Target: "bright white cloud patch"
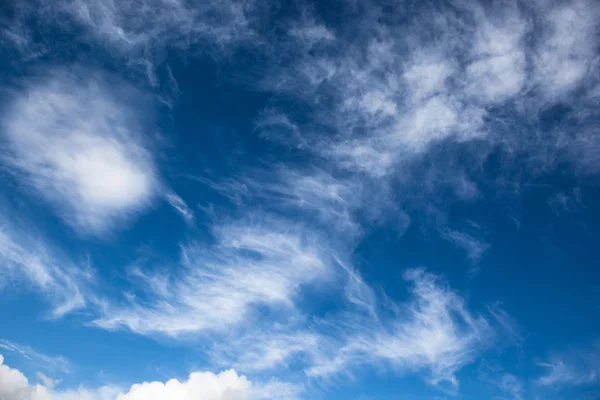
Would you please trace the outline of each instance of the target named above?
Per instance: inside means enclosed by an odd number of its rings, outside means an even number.
[[[194,372],[190,374],[187,380],[181,381],[174,379],[164,382],[146,382],[132,385],[126,392],[115,386],[104,386],[94,389],[82,387],[72,390],[62,390],[54,388],[51,382],[31,384],[21,372],[4,364],[4,358],[0,354],[0,399],[5,400],[292,400],[296,399],[301,389],[289,383],[277,381],[254,384],[244,376],[240,376],[233,370],[229,370],[216,374],[209,372]]]
[[[153,399],[160,400],[164,399],[181,400],[192,399],[215,400],[223,400],[227,399],[236,400],[252,400],[252,383],[244,377],[240,377],[235,371],[229,370],[216,375],[211,373],[203,372],[191,373],[187,381],[181,382],[175,379],[167,381],[166,383],[156,382],[150,382],[133,385],[127,393],[118,396],[116,400],[140,400]]]
[[[3,112],[3,123],[6,151],[2,159],[24,182],[28,182],[46,200],[54,205],[64,220],[81,232],[96,234],[101,234],[114,227],[114,223],[136,212],[148,203],[153,194],[156,183],[154,168],[150,155],[143,145],[142,134],[130,107],[123,102],[99,79],[93,76],[79,77],[64,71],[57,71],[44,79],[28,85]]]
[[[51,400],[52,398],[47,389],[40,385],[30,385],[27,378],[18,370],[11,368],[4,364],[4,359],[2,355],[0,355],[0,399],[5,400]]]

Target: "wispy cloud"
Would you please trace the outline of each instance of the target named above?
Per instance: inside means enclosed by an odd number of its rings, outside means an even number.
[[[589,370],[585,367],[573,365],[560,360],[551,360],[553,361],[539,363],[539,365],[547,370],[547,374],[539,378],[537,382],[543,386],[562,386],[560,385],[574,386],[588,384],[595,382],[598,379],[597,372],[593,370]]]
[[[4,352],[10,352],[17,353],[31,362],[47,371],[64,373],[68,373],[71,369],[69,361],[61,356],[49,356],[41,353],[28,346],[17,344],[0,338],[0,349]]]
[[[126,90],[118,94],[111,91],[98,75],[90,74],[79,75],[66,70],[57,70],[42,78],[26,83],[24,89],[12,96],[12,103],[2,111],[4,136],[2,160],[18,178],[32,186],[42,197],[56,208],[62,218],[80,232],[90,234],[101,234],[115,228],[116,221],[122,222],[148,205],[157,184],[157,178],[151,155],[144,145],[144,138],[140,121],[123,99],[127,98]]]
[[[295,309],[295,295],[301,286],[332,275],[332,265],[328,255],[316,237],[309,232],[303,233],[300,226],[291,225],[282,220],[272,220],[267,226],[263,221],[255,225],[236,224],[220,226],[214,229],[215,243],[212,247],[199,243],[192,243],[182,248],[181,262],[182,268],[175,269],[173,273],[142,271],[135,275],[134,287],[139,287],[140,294],[146,292],[149,301],[129,304],[106,304],[101,317],[94,321],[95,325],[108,329],[117,329],[123,327],[142,334],[162,334],[174,336],[207,330],[217,330],[252,320],[252,316],[258,316],[262,307],[284,310],[289,313]],[[162,282],[159,288],[151,282]]]
[[[201,47],[204,52],[217,56],[228,51],[232,46],[252,40],[255,45],[261,40],[255,33],[254,22],[261,9],[252,1],[211,1],[190,3],[182,0],[137,0],[127,3],[102,0],[59,0],[51,3],[36,0],[26,3],[20,3],[12,7],[13,15],[0,30],[0,39],[20,52],[22,63],[54,51],[52,45],[44,38],[34,38],[35,32],[26,24],[33,19],[41,29],[58,27],[63,31],[77,36],[77,41],[103,49],[122,67],[142,78],[148,86],[163,89],[169,82],[170,69],[164,62],[164,49],[186,50]],[[171,92],[166,98],[167,102],[173,101]]]
[[[343,233],[343,238],[352,237],[360,233],[361,229],[355,214],[363,204],[365,194],[359,181],[350,177],[337,176],[326,170],[315,168],[304,169],[292,168],[279,164],[275,164],[259,169],[255,169],[242,176],[225,179],[215,179],[203,177],[192,177],[227,198],[240,208],[244,208],[258,201],[268,203],[273,211],[278,211],[281,215],[288,216],[292,213],[303,213],[303,220]]]
[[[514,400],[523,400],[523,392],[524,392],[522,383],[514,374],[504,373],[501,377],[497,383],[499,388],[509,399]]]
[[[373,4],[366,2],[368,13],[362,17],[353,15],[356,31],[351,35],[336,34],[334,42],[321,41],[319,47],[306,51],[294,42],[282,43],[282,53],[292,52],[294,56],[272,63],[272,70],[263,84],[275,94],[300,100],[311,112],[310,123],[302,123],[291,114],[285,116],[276,113],[278,124],[268,125],[267,136],[280,142],[288,137],[290,146],[300,145],[328,165],[355,174],[366,174],[381,185],[387,182],[381,178],[401,179],[418,173],[423,157],[430,164],[443,159],[450,167],[440,171],[432,187],[441,192],[457,175],[476,175],[492,148],[506,154],[507,161],[496,174],[510,174],[513,167],[508,162],[518,155],[524,155],[531,174],[556,167],[558,161],[566,159],[576,169],[583,165],[597,169],[600,165],[585,148],[597,148],[592,120],[585,122],[584,129],[548,133],[542,142],[539,133],[544,128],[538,111],[556,105],[558,92],[565,93],[586,79],[596,81],[598,75],[591,73],[596,55],[590,44],[596,36],[597,5],[585,1],[560,5],[550,2],[537,2],[529,7],[522,7],[516,2],[503,2],[492,5],[472,4],[462,7],[459,2],[434,8],[423,5],[414,16],[414,23],[400,23]],[[395,195],[401,198],[409,196],[422,184],[418,181]],[[472,162],[472,168],[467,174],[457,166],[465,164],[465,159]],[[522,117],[532,125],[526,130],[517,128]],[[584,12],[581,25],[575,26],[573,21]],[[555,85],[554,73],[567,82]],[[448,163],[453,157],[461,157],[461,163]],[[499,112],[499,105],[515,113]],[[591,107],[585,95],[579,99]],[[280,126],[280,134],[272,133],[276,126]],[[471,193],[478,190],[473,180]]]
[[[293,325],[285,324],[278,328],[251,329],[242,336],[238,336],[234,343],[224,344],[217,344],[210,349],[210,356],[217,365],[231,365],[240,371],[251,372],[274,370],[281,368],[289,368],[290,364],[309,353],[318,352],[323,344],[324,337],[317,332],[301,331],[305,327],[298,327]]]
[[[447,287],[442,279],[423,270],[409,270],[405,274],[410,296],[406,302],[387,304],[387,313],[382,310],[375,315],[346,312],[330,315],[326,320],[299,324],[276,324],[272,327],[248,331],[244,338],[228,346],[218,345],[212,349],[212,357],[218,365],[233,365],[244,371],[273,371],[300,365],[306,375],[318,381],[335,379],[340,376],[352,375],[360,369],[375,366],[390,367],[403,374],[426,374],[428,382],[435,386],[454,389],[458,387],[457,371],[474,361],[497,342],[504,328],[497,323],[493,315],[477,314],[471,311],[460,296]]]
[[[595,112],[585,111],[598,105],[583,83],[597,91],[597,6],[591,0],[558,4],[542,1],[525,7],[518,3],[425,5],[398,20],[397,14],[370,2],[356,2],[359,13],[348,12],[348,27],[331,27],[308,13],[275,29],[255,29],[257,6],[253,1],[209,1],[199,4],[176,0],[136,0],[130,3],[95,0],[61,0],[31,11],[70,32],[74,26],[83,33],[82,40],[116,55],[128,68],[143,71],[151,85],[161,85],[154,64],[164,49],[215,48],[223,53],[241,43],[269,62],[259,88],[273,95],[273,104],[294,103],[294,107],[269,108],[254,123],[260,137],[299,152],[306,165],[275,163],[231,179],[199,179],[229,199],[243,218],[233,223],[215,222],[211,238],[182,245],[180,259],[165,268],[145,265],[129,271],[129,283],[120,299],[96,297],[94,326],[110,330],[126,329],[142,335],[164,335],[177,338],[218,333],[231,339],[226,350],[208,343],[214,363],[230,364],[243,371],[263,371],[299,364],[306,375],[316,380],[351,373],[362,366],[382,365],[404,373],[424,373],[431,385],[458,387],[458,372],[498,341],[499,332],[518,335],[510,316],[493,307],[480,314],[438,276],[419,269],[404,272],[409,299],[397,302],[380,298],[351,264],[353,247],[374,221],[402,213],[403,207],[446,212],[452,200],[472,201],[482,194],[477,176],[503,181],[513,173],[533,174],[553,168],[561,161],[590,172],[600,170]],[[64,220],[83,233],[104,234],[150,205],[160,180],[134,106],[97,75],[88,80],[61,69],[11,95],[12,104],[5,109],[6,151],[3,159],[13,173],[54,206]],[[53,258],[7,235],[0,236],[0,252],[7,266],[68,305],[58,308],[57,316],[85,304],[77,286]],[[154,382],[132,387],[126,398],[148,397],[154,389],[169,397],[172,389],[194,394],[199,381],[230,385],[247,397],[250,382],[231,371],[220,374],[194,374],[186,381]],[[540,364],[549,372],[538,380],[541,386],[588,383],[596,379],[595,364],[583,367],[558,358]],[[477,264],[490,246],[478,232],[434,225],[443,238],[466,252],[468,258]],[[333,280],[336,308],[325,322],[305,309],[304,291]],[[544,115],[565,96],[576,97],[581,110],[571,116],[577,122],[556,130],[544,128]],[[273,381],[265,385],[265,398],[294,397],[296,386]],[[190,224],[194,213],[174,191],[165,199]],[[16,24],[2,36],[18,47],[26,48],[31,40]],[[522,390],[519,379],[506,373],[497,385],[518,399]],[[500,153],[499,166],[487,167],[488,156]],[[256,332],[251,325],[268,320],[265,329]],[[169,88],[178,86],[169,69]],[[269,217],[257,208],[269,208]],[[397,224],[406,227],[408,216]]]
[[[482,238],[475,237],[465,232],[446,228],[441,231],[441,237],[465,251],[470,261],[475,265],[479,262],[481,258],[489,248],[489,244]]]
[[[590,349],[574,350],[561,354],[555,356],[546,361],[540,362],[538,365],[546,370],[545,374],[539,377],[536,381],[537,385],[558,389],[565,387],[569,387],[587,385],[596,383],[600,378],[600,351],[597,345]]]
[[[193,212],[188,206],[183,199],[174,192],[166,193],[166,198],[168,202],[173,208],[179,212],[184,219],[187,224],[193,224],[195,217]]]
[[[5,278],[7,282],[16,282],[22,280],[31,285],[50,298],[53,308],[51,315],[58,318],[74,310],[84,307],[86,303],[83,287],[92,278],[92,271],[89,265],[76,266],[67,259],[61,258],[52,253],[44,242],[36,238],[17,231],[4,224],[0,229],[0,258],[2,267],[0,271]]]
[[[449,384],[453,387],[459,385],[455,373],[471,362],[495,341],[494,327],[482,316],[474,314],[468,310],[462,298],[446,287],[439,278],[422,270],[409,270],[404,275],[405,279],[410,285],[411,300],[404,304],[397,304],[397,316],[382,325],[374,324],[361,324],[359,330],[348,336],[344,345],[334,354],[324,352],[318,355],[318,361],[306,371],[310,376],[326,376],[347,371],[358,365],[386,363],[403,372],[413,372],[426,371],[429,376],[428,381],[435,385]]]

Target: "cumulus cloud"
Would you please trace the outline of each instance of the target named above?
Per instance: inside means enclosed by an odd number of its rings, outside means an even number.
[[[51,400],[52,398],[48,390],[44,387],[38,384],[34,385],[30,385],[27,378],[18,370],[11,368],[4,364],[4,359],[2,355],[0,355],[0,398],[7,400]]]
[[[210,400],[295,400],[302,389],[289,383],[272,380],[264,383],[254,384],[244,376],[239,376],[235,370],[229,370],[216,374],[209,372],[194,372],[190,374],[187,380],[181,381],[172,379],[164,383],[159,381],[141,383],[132,385],[126,392],[115,386],[104,386],[94,389],[82,387],[75,389],[60,390],[44,383],[30,384],[27,378],[18,370],[4,364],[4,359],[0,354],[0,398],[4,400],[134,400],[138,399],[175,400],[195,399]]]
[[[170,380],[165,383],[159,382],[149,382],[133,385],[128,392],[117,397],[118,400],[155,399],[187,399],[194,398],[210,400],[232,399],[239,400],[252,400],[252,384],[246,377],[240,376],[233,370],[228,370],[217,375],[207,372],[197,372],[190,374],[187,381],[181,382],[175,379]]]
[[[144,145],[143,133],[129,105],[118,97],[125,98],[126,92],[115,93],[97,76],[92,75],[79,76],[64,70],[59,70],[37,81],[28,83],[23,90],[14,95],[12,103],[2,111],[3,119],[2,128],[4,133],[2,162],[24,182],[34,188],[42,197],[56,208],[62,218],[80,232],[90,234],[101,234],[115,227],[115,222],[121,222],[147,205],[153,195],[157,181],[151,155]]]

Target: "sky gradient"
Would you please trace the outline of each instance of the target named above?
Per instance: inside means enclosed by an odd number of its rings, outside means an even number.
[[[0,376],[0,400],[301,400],[306,399],[393,400],[600,400],[600,274],[597,252],[600,233],[600,3],[592,0],[404,1],[347,0],[286,2],[246,0],[25,0],[0,3]]]

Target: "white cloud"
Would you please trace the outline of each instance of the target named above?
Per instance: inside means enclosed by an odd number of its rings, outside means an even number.
[[[321,344],[322,339],[320,335],[316,333],[288,330],[281,331],[264,329],[251,329],[242,336],[226,343],[217,343],[211,350],[211,358],[219,365],[232,365],[240,371],[253,372],[278,369],[279,368],[288,368],[290,363],[294,361],[294,357],[313,351],[317,351]]]
[[[555,7],[549,7],[544,10],[544,26],[546,30],[537,49],[535,60],[535,73],[542,90],[553,96],[561,95],[577,87],[588,74],[596,54],[598,19],[600,9],[596,2],[580,1],[562,3]]]
[[[465,251],[469,259],[476,264],[490,247],[483,238],[477,238],[465,232],[456,230],[446,229],[441,231],[441,237]]]
[[[358,365],[386,363],[403,372],[412,372],[427,371],[431,384],[438,385],[448,383],[453,386],[458,386],[456,372],[471,362],[495,341],[494,327],[482,316],[474,315],[467,309],[463,299],[445,286],[439,278],[422,270],[408,270],[405,274],[405,279],[411,284],[410,291],[412,297],[408,303],[396,305],[398,316],[386,324],[359,322],[356,327],[357,331],[350,335],[339,351],[332,352],[325,349],[321,352],[316,352],[316,363],[307,370],[308,375],[322,377],[351,370]]]
[[[465,76],[466,94],[474,97],[483,104],[501,102],[516,95],[523,89],[526,79],[526,53],[524,45],[525,35],[528,31],[527,23],[520,14],[516,5],[512,5],[500,10],[494,10],[487,13],[477,8],[475,12],[477,23],[474,40],[475,44],[471,52],[472,62],[467,66]]]
[[[30,347],[11,342],[4,339],[0,339],[0,350],[16,353],[20,355],[36,365],[38,365],[43,369],[55,372],[56,371],[66,373],[70,371],[71,367],[69,362],[63,356],[49,356],[38,352]]]
[[[497,384],[499,388],[505,395],[510,396],[511,400],[523,400],[523,384],[514,374],[504,373],[498,381]]]
[[[432,95],[447,91],[446,79],[454,73],[454,67],[446,60],[432,60],[428,58],[433,56],[417,55],[406,69],[403,76],[408,86],[411,90],[410,94],[413,102],[418,103]]]
[[[536,364],[546,371],[534,381],[539,386],[553,391],[583,386],[597,385],[600,380],[600,341],[596,340],[591,346],[577,347],[573,347],[561,352],[555,352],[547,359]]]
[[[106,50],[114,60],[119,60],[124,67],[143,76],[151,86],[158,87],[161,83],[161,75],[165,48],[183,50],[199,44],[203,46],[204,51],[216,56],[238,43],[257,38],[252,25],[255,15],[255,1],[213,0],[193,3],[181,0],[135,0],[126,3],[109,0],[57,0],[50,3],[40,0],[33,0],[26,3],[14,4],[13,14],[0,29],[0,40],[20,51],[22,58],[18,61],[30,61],[53,51],[51,41],[44,38],[35,38],[35,30],[29,26],[32,20],[42,29],[49,27],[59,27],[62,31],[77,35],[78,41]]]
[[[7,400],[52,400],[51,395],[47,389],[40,385],[30,385],[27,378],[18,370],[11,368],[4,364],[4,359],[2,355],[0,355],[0,399]]]
[[[276,169],[276,182],[268,183],[256,181],[248,182],[247,186],[255,189],[254,193],[257,198],[263,196],[274,204],[280,204],[284,209],[296,211],[303,210],[309,215],[326,224],[330,229],[342,231],[346,235],[351,236],[359,232],[360,228],[353,215],[363,200],[362,188],[358,183],[350,179],[338,178],[325,171],[316,169],[307,171],[295,170],[282,167]]]
[[[184,245],[180,263],[172,270],[140,268],[130,273],[131,285],[124,301],[102,300],[96,326],[112,330],[124,328],[143,335],[163,334],[178,338],[190,333],[230,332],[232,345],[219,356],[243,371],[288,367],[300,357],[309,376],[328,377],[364,365],[387,365],[404,373],[425,372],[431,384],[458,386],[457,372],[480,355],[495,340],[495,323],[514,329],[502,313],[491,311],[492,319],[472,312],[461,297],[435,276],[416,269],[404,275],[411,288],[409,301],[390,305],[396,314],[391,321],[378,313],[374,293],[352,269],[332,255],[332,241],[353,242],[362,230],[356,214],[379,207],[390,213],[378,198],[398,175],[411,176],[411,162],[427,158],[438,144],[462,144],[478,140],[504,144],[513,138],[531,152],[528,131],[501,138],[487,124],[496,117],[490,110],[525,94],[538,100],[573,89],[584,80],[595,55],[588,44],[596,23],[585,15],[580,2],[540,13],[546,24],[543,38],[532,38],[525,18],[512,8],[499,18],[469,12],[461,22],[436,13],[422,28],[433,34],[422,40],[404,34],[411,30],[361,19],[349,41],[311,20],[288,31],[285,51],[271,51],[292,62],[271,60],[275,70],[265,86],[296,101],[305,100],[312,112],[306,127],[286,114],[272,112],[256,124],[264,136],[308,153],[314,169],[278,168],[271,175],[214,182],[210,185],[227,196],[249,217],[245,223],[221,226],[215,230],[214,244]],[[52,103],[60,115],[75,114],[78,118],[48,124],[62,132],[55,148],[46,137],[46,122],[32,125],[40,134],[11,138],[14,156],[8,160],[78,228],[94,232],[105,231],[107,222],[132,214],[149,202],[157,179],[146,149],[127,123],[125,133],[106,137],[105,130],[85,130],[81,141],[81,126],[88,127],[76,105],[80,98],[106,97],[106,92],[93,85],[74,84],[74,93],[65,93],[63,82],[57,95],[51,84],[31,88],[30,93],[55,99],[40,105],[33,97],[21,96],[16,104],[30,115],[48,115],[43,105]],[[145,51],[166,45],[188,46],[196,36],[211,37],[219,46],[251,35],[247,12],[252,3],[209,2],[194,9],[179,0],[138,0],[125,4],[103,1],[79,0],[63,2],[66,11],[97,40],[141,64],[151,63]],[[335,265],[346,271],[345,298],[354,307],[332,318],[329,332],[317,333],[298,308],[301,289],[331,275]],[[401,189],[399,202],[423,190],[423,208],[439,186],[450,186],[463,201],[478,196],[477,184],[451,163],[448,169],[429,165],[424,180]],[[469,233],[450,229],[442,231],[443,238],[464,249],[475,262],[485,253],[488,244]],[[137,394],[148,397],[150,391],[188,393],[195,384],[192,375],[188,381],[155,382],[136,386]],[[307,225],[297,226],[285,219],[267,220],[255,215],[243,201],[265,201],[274,213],[301,216]],[[240,339],[238,327],[252,325],[265,311],[280,323],[276,328]],[[557,361],[542,364],[550,371],[540,382],[580,382],[570,377],[566,363]],[[105,113],[123,122],[118,110],[95,98],[90,118],[107,127]],[[56,278],[34,263],[21,262],[31,280],[43,287]],[[173,192],[166,199],[189,223],[194,215],[182,199]],[[520,383],[507,373],[499,385],[506,391],[520,397]],[[114,174],[125,180],[104,182],[91,178],[115,170],[127,172]],[[268,391],[294,393],[295,387],[273,383]],[[82,157],[62,157],[58,145]],[[581,135],[571,143],[587,144],[590,136]],[[25,259],[8,245],[11,260]],[[91,160],[93,175],[78,166]],[[527,91],[535,84],[541,95]],[[30,146],[40,154],[29,155]]]
[[[241,3],[230,1],[210,1],[191,4],[178,0],[137,0],[128,4],[99,0],[66,0],[58,3],[62,10],[70,15],[101,40],[107,40],[112,45],[129,49],[137,47],[143,48],[158,44],[155,42],[178,44],[187,44],[201,37],[208,37],[217,42],[224,43],[246,37],[252,33],[249,29],[247,13],[251,8],[252,2]]]
[[[11,368],[4,364],[4,359],[0,354],[0,399],[5,400],[134,400],[138,399],[149,400],[185,400],[189,399],[218,400],[295,400],[302,391],[302,387],[290,383],[272,380],[263,383],[259,382],[254,384],[244,376],[240,376],[233,370],[229,370],[216,374],[209,372],[194,372],[190,374],[187,380],[181,381],[174,379],[164,382],[146,382],[132,385],[126,392],[115,386],[104,386],[94,389],[82,387],[75,389],[60,390],[44,384],[30,384],[28,380],[19,370]]]
[[[25,182],[31,185],[46,200],[55,206],[63,219],[82,233],[101,234],[114,227],[114,223],[132,215],[148,204],[153,194],[157,181],[151,156],[143,144],[142,133],[130,106],[117,97],[126,97],[126,92],[114,93],[96,75],[78,76],[61,69],[34,83],[27,85],[25,90],[16,95],[11,105],[3,111],[3,129],[5,133],[5,154],[2,161]]]
[[[294,26],[289,30],[289,34],[302,43],[311,46],[320,42],[327,42],[335,40],[335,35],[327,27],[313,20],[309,20],[295,26]]]
[[[233,370],[229,370],[216,375],[209,372],[197,372],[190,374],[187,381],[181,382],[175,379],[170,380],[165,383],[159,382],[148,382],[133,385],[127,393],[118,396],[117,400],[138,400],[154,399],[158,400],[163,399],[182,400],[194,398],[209,400],[252,400],[252,384],[246,377],[240,376]]]
[[[8,224],[4,224],[0,229],[0,272],[7,282],[15,282],[23,279],[49,297],[54,307],[51,314],[54,317],[60,317],[68,313],[85,306],[86,300],[81,286],[92,277],[90,267],[84,265],[77,267],[68,261],[53,254],[45,243],[35,238],[8,228]]]
[[[192,210],[188,206],[182,198],[175,193],[171,192],[166,194],[166,198],[169,204],[176,210],[181,214],[187,224],[193,224],[195,218]]]
[[[580,360],[584,362],[581,364],[575,364],[559,359],[553,359],[549,361],[540,363],[538,364],[547,370],[546,374],[537,379],[537,383],[542,386],[556,387],[565,386],[576,386],[590,384],[596,382],[599,378],[598,371],[586,361]]]
[[[149,296],[148,303],[118,304],[103,304],[102,316],[94,321],[95,325],[108,329],[116,329],[124,327],[141,334],[163,334],[173,336],[206,330],[218,330],[252,320],[262,306],[285,311],[289,313],[294,311],[295,295],[301,286],[331,275],[333,267],[317,237],[312,237],[310,232],[303,233],[301,227],[292,225],[282,220],[275,220],[261,225],[243,224],[221,226],[214,230],[216,243],[212,246],[193,244],[183,247],[180,270],[172,275],[142,271],[135,275],[134,287]],[[164,282],[160,287],[148,283],[156,281]]]

